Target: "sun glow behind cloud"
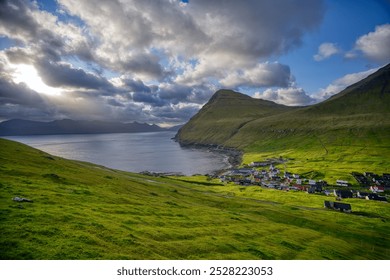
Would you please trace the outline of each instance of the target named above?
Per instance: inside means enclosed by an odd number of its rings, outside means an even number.
[[[15,83],[23,83],[27,85],[31,89],[39,93],[45,94],[51,96],[57,96],[61,94],[61,89],[51,87],[47,85],[43,82],[36,69],[32,65],[22,64],[11,65],[16,69],[12,76]]]

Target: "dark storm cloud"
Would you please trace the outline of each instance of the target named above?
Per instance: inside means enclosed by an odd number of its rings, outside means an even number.
[[[46,60],[40,60],[34,64],[43,80],[47,84],[53,87],[77,88],[96,89],[101,89],[112,90],[113,86],[104,78],[88,73],[81,69],[77,69],[73,68],[70,64],[50,62]]]
[[[148,86],[146,86],[140,79],[136,80],[129,78],[123,78],[122,81],[126,87],[127,88],[132,92],[142,92],[149,93],[153,90]]]
[[[145,103],[151,105],[155,107],[160,107],[166,105],[167,102],[161,99],[158,95],[154,93],[136,92],[132,95],[134,101],[137,102]]]

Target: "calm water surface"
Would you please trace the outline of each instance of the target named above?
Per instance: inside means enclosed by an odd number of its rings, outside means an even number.
[[[67,135],[11,136],[6,138],[20,142],[54,155],[77,160],[86,161],[116,169],[135,172],[149,171],[158,172],[176,172],[188,175],[199,174],[206,174],[229,166],[227,160],[226,156],[205,150],[185,148],[182,147],[171,139],[177,132],[152,132],[150,133],[97,134]]]

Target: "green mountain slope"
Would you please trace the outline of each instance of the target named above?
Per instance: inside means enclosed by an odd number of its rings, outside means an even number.
[[[382,202],[353,199],[345,200],[352,205],[353,213],[349,214],[323,209],[323,202],[326,197],[298,192],[289,193],[255,187],[242,188],[236,185],[223,185],[216,181],[207,181],[204,177],[176,178],[152,177],[114,170],[83,162],[66,160],[12,141],[0,139],[0,259],[390,259],[390,237],[386,234],[390,229],[390,207]],[[13,197],[27,198],[34,202],[14,202]]]
[[[289,111],[295,108],[277,104],[273,102],[258,99],[254,99],[246,95],[229,90],[219,90],[213,96],[207,104],[183,127],[179,131],[176,138],[181,144],[223,144],[236,134],[240,129],[248,123],[254,120]]]
[[[188,143],[214,144],[241,149],[245,152],[244,163],[269,157],[277,157],[281,156],[296,159],[289,162],[288,166],[292,171],[301,172],[308,172],[312,170],[321,173],[318,178],[326,178],[335,181],[339,176],[350,178],[348,174],[354,169],[358,171],[372,170],[378,172],[390,172],[390,65],[387,66],[322,103],[306,107],[287,107],[274,104],[268,107],[265,114],[251,115],[243,120],[242,114],[245,110],[246,104],[251,104],[249,111],[259,112],[263,110],[262,100],[258,100],[248,97],[245,104],[236,110],[234,96],[241,100],[241,95],[233,92],[229,93],[231,106],[226,110],[218,103],[211,101],[179,131],[176,138],[179,142]],[[229,136],[226,129],[218,124],[229,122],[228,128],[235,129]],[[211,117],[214,111],[219,112],[217,116]],[[316,161],[318,166],[313,166]]]

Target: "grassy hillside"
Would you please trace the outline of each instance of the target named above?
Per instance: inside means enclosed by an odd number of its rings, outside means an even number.
[[[353,213],[349,214],[323,209],[323,202],[326,197],[299,192],[289,193],[253,187],[242,187],[234,185],[223,185],[216,181],[210,181],[203,177],[188,177],[169,178],[151,177],[108,169],[101,166],[59,158],[15,142],[0,139],[0,259],[7,259],[390,259],[390,238],[388,234],[390,227],[390,208],[388,204],[375,201],[351,199]],[[31,199],[33,203],[11,201],[16,196]]]
[[[229,90],[218,90],[210,100],[185,126],[181,128],[177,136],[181,144],[192,144],[196,143],[203,144],[224,144],[240,130],[244,126],[250,122],[257,119],[289,111],[295,108],[277,104],[273,102],[258,99],[254,99],[246,95]]]
[[[390,172],[390,64],[360,82],[351,86],[328,100],[315,105],[301,108],[275,105],[267,106],[268,110],[264,110],[263,101],[246,97],[246,104],[235,109],[235,97],[241,100],[242,96],[230,91],[228,94],[232,105],[226,110],[219,104],[211,101],[192,119],[179,131],[177,138],[180,142],[189,143],[193,142],[207,144],[211,143],[240,149],[244,151],[243,163],[281,156],[290,159],[287,163],[287,167],[290,171],[303,173],[312,172],[316,174],[316,179],[325,179],[332,182],[341,177],[351,179],[350,175],[351,171],[359,171]],[[263,115],[254,113],[243,121],[242,115],[247,104],[252,104],[248,112],[266,111]],[[226,127],[235,128],[234,132],[228,136]],[[211,117],[214,111],[219,112],[217,116]],[[228,121],[228,125],[218,125]],[[218,139],[218,135],[224,135]]]

